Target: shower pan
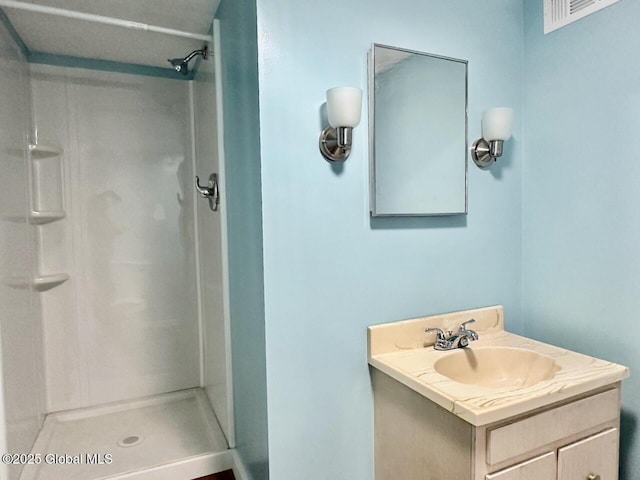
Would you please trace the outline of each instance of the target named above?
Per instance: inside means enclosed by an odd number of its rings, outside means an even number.
[[[217,1],[192,1],[193,12],[168,0],[155,0],[156,11],[87,0],[83,13],[59,7],[75,3],[62,0],[43,0],[37,4],[0,0],[0,48],[15,43],[22,51],[0,68],[0,94],[22,99],[13,106],[32,105],[11,141],[20,141],[19,128],[30,130],[31,152],[19,153],[26,161],[20,175],[0,179],[0,187],[9,192],[9,181],[29,192],[24,202],[9,203],[0,220],[3,243],[24,236],[25,257],[0,286],[2,300],[21,298],[15,312],[0,317],[5,404],[0,403],[0,451],[33,454],[42,460],[31,464],[0,467],[0,478],[9,480],[192,479],[233,468],[238,480],[244,478],[235,453],[230,351],[223,152],[221,147],[222,105],[216,103],[220,96],[219,29],[213,19]],[[216,172],[214,204],[201,199],[194,178]],[[188,56],[166,61],[167,55],[190,52]],[[49,160],[35,159],[39,152],[51,152]],[[87,42],[68,42],[67,34]],[[2,256],[3,266],[10,265],[10,257]],[[4,243],[2,249],[16,248],[13,243]],[[166,18],[175,18],[175,25],[166,25]],[[8,345],[29,345],[20,351]]]
[[[85,480],[93,478],[116,477],[137,471],[137,477],[150,476],[149,468],[191,459],[194,465],[201,463],[200,472],[207,469],[207,463],[213,463],[214,452],[227,450],[227,444],[203,390],[193,389],[112,405],[52,414],[47,417],[32,451],[44,460],[38,464],[27,465],[20,480]]]

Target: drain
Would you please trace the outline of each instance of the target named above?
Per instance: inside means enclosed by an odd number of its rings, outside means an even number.
[[[121,447],[131,447],[139,444],[143,441],[144,437],[140,435],[131,435],[129,436],[123,437],[123,438],[117,441],[117,445]]]

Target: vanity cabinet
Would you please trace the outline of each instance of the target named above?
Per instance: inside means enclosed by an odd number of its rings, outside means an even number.
[[[532,480],[555,479],[556,473],[556,455],[554,451],[543,455],[492,474],[486,474],[486,480]]]
[[[558,456],[558,480],[572,480],[585,479],[596,480],[599,476],[601,480],[618,479],[618,455],[619,435],[617,429],[613,428],[601,433],[559,449]]]
[[[595,435],[560,448],[557,453],[554,451],[485,476],[486,480],[595,480],[616,479],[618,475],[617,451],[618,445],[618,429],[612,428]]]
[[[375,433],[375,480],[382,480],[583,480],[618,480],[619,409],[620,389],[617,383],[523,414],[487,425],[474,426],[382,372],[373,368],[372,373],[374,391]]]

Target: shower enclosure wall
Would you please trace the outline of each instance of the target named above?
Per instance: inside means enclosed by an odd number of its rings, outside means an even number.
[[[4,426],[5,434],[0,436],[0,451],[5,452],[28,452],[39,429],[45,413],[45,395],[42,371],[43,351],[39,298],[39,293],[29,287],[29,280],[37,276],[37,253],[36,227],[29,222],[30,203],[27,141],[30,125],[29,67],[24,57],[7,31],[0,26],[0,97],[4,100],[0,111],[0,243],[0,269],[2,276],[0,283],[0,324],[2,373],[1,378],[4,395],[0,395],[0,425]],[[20,470],[20,466],[0,464],[0,479],[16,478]]]
[[[220,154],[214,60],[201,61],[194,80],[102,71],[46,65],[28,65],[5,29],[0,27],[0,95],[12,101],[0,111],[0,133],[3,145],[1,186],[2,205],[0,258],[4,280],[0,286],[3,309],[1,316],[3,387],[7,430],[0,442],[2,452],[30,452],[46,413],[64,412],[48,417],[36,446],[51,451],[72,447],[57,441],[76,437],[80,448],[100,437],[91,447],[114,454],[114,465],[128,454],[136,461],[122,460],[118,469],[107,466],[98,471],[25,469],[22,478],[99,478],[209,454],[205,469],[217,463],[211,455],[234,445],[230,373],[226,272],[224,195],[219,212],[211,212],[208,202],[198,197],[193,185],[195,174],[205,179],[217,171],[224,193],[224,176]],[[135,462],[146,454],[130,455],[134,443],[153,452],[144,465]],[[22,469],[13,465],[0,478],[16,480]],[[29,155],[26,151],[27,141],[37,146]],[[41,161],[37,149],[50,150]],[[219,468],[232,466],[226,460],[217,462]],[[46,278],[38,287],[36,279]]]
[[[67,218],[40,227],[42,271],[68,273],[71,280],[42,294],[48,411],[61,411],[200,386],[194,211],[194,200],[191,186],[193,175],[191,148],[189,88],[187,82],[113,73],[38,65],[31,69],[37,143],[59,145],[63,150],[66,177]]]

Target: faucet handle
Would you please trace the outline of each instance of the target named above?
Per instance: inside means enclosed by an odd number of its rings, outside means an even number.
[[[475,323],[475,319],[470,319],[460,324],[460,330],[466,330],[466,325],[471,323]]]
[[[478,340],[479,336],[478,335],[475,331],[467,329],[466,326],[467,325],[471,323],[475,323],[475,319],[471,319],[462,323],[459,328],[459,333],[461,334],[465,334],[473,341]]]
[[[443,330],[439,328],[427,328],[426,327],[425,332],[436,332],[436,336],[437,340],[445,340],[445,338],[446,338]]]

